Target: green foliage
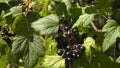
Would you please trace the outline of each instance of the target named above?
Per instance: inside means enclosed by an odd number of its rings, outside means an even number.
[[[116,60],[117,63],[120,63],[120,55]]]
[[[36,64],[39,58],[40,57],[44,56],[44,52],[45,54],[44,49],[42,42],[42,41],[39,37],[35,36],[26,37],[24,36],[17,36],[15,39],[15,40],[12,45],[12,53],[16,55],[19,55],[23,60],[25,64],[26,68],[33,68]]]
[[[115,42],[118,37],[120,37],[120,27],[116,21],[114,20],[108,20],[106,25],[103,27],[102,31],[105,32],[106,32],[105,38],[103,42],[103,48],[102,46],[103,52],[104,52],[110,48]]]
[[[65,60],[60,56],[45,56],[44,61],[45,59],[44,64],[45,68],[64,68],[65,66]]]
[[[59,26],[63,26],[62,30],[63,28],[64,35],[66,31],[64,30],[64,25],[61,25],[59,20],[62,17],[69,23],[65,24],[73,28],[78,27],[80,38],[83,38],[82,34],[86,33],[87,37],[84,38],[84,42],[82,45],[86,48],[85,52],[81,57],[72,59],[72,68],[119,68],[120,66],[120,57],[118,52],[120,48],[116,49],[111,47],[116,47],[116,45],[120,46],[120,44],[116,44],[120,42],[120,41],[116,41],[116,39],[120,38],[120,19],[119,4],[118,0],[95,0],[94,4],[92,3],[87,3],[88,0],[74,0],[77,2],[70,2],[73,0],[30,0],[28,1],[32,1],[30,3],[26,0],[22,0],[24,2],[20,2],[21,0],[15,1],[17,0],[0,0],[0,28],[1,29],[0,34],[2,34],[0,37],[0,68],[5,68],[7,63],[11,63],[10,64],[14,63],[26,68],[65,68],[65,61],[62,57],[57,55],[57,44],[55,40],[56,34],[57,34],[59,30]],[[12,44],[8,44],[2,39],[3,37],[3,31],[1,28],[6,27],[4,26],[8,27],[8,36],[10,32],[15,32],[17,36],[13,37],[9,37],[12,42]],[[6,6],[4,10],[2,6]],[[26,17],[23,13],[27,13]],[[115,3],[114,5],[114,2],[118,2],[117,4]],[[19,61],[21,58],[22,62]],[[18,5],[15,3],[18,2]],[[74,39],[73,37],[73,41],[74,43]]]
[[[14,6],[16,7],[12,7],[10,10],[10,12],[9,12],[2,17],[5,17],[11,15],[13,15],[14,18],[16,16],[22,14],[22,8],[18,6]]]
[[[73,27],[75,27],[81,25],[86,26],[90,24],[94,19],[94,14],[82,14],[84,15],[80,15],[78,20],[74,23]]]
[[[33,31],[30,24],[32,22],[28,22],[27,18],[25,18],[21,15],[20,15],[16,17],[13,23],[13,28],[15,32],[19,35],[30,36],[33,32]]]
[[[41,18],[38,20],[32,23],[32,26],[35,30],[40,32],[40,34],[45,35],[49,34],[53,34],[57,33],[59,25],[57,24],[59,24],[59,20],[57,15],[53,14],[49,15],[43,18]]]
[[[12,0],[0,0],[0,3],[7,3],[7,5],[9,1],[10,1]]]
[[[48,7],[49,3],[53,0],[45,0],[44,6],[42,10],[39,14],[42,16],[46,16],[48,12]]]

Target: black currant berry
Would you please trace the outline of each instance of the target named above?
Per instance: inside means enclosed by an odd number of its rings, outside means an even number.
[[[78,49],[84,52],[85,51],[85,47],[83,46],[82,46]]]
[[[12,33],[8,33],[8,36],[11,37],[16,35],[13,31]]]
[[[87,37],[87,33],[83,33],[82,36],[83,39]]]
[[[70,30],[70,26],[67,26],[64,28],[65,30],[66,31]]]
[[[72,53],[72,57],[75,58],[77,57],[77,54],[76,53]]]
[[[64,50],[63,49],[59,49],[57,52],[57,54],[61,56],[64,52]]]
[[[94,1],[95,0],[86,0],[87,4],[92,4]]]
[[[75,4],[76,2],[76,0],[71,0],[71,3]]]
[[[8,36],[6,36],[6,35],[1,38],[4,40],[9,44],[11,43],[11,41]]]
[[[78,29],[77,28],[73,28],[72,31],[73,33],[78,32]]]
[[[67,51],[64,55],[63,57],[66,58],[71,58],[71,52],[69,51]]]

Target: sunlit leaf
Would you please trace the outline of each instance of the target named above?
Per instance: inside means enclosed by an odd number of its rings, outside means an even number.
[[[90,24],[94,19],[94,14],[82,14],[84,15],[80,15],[78,19],[73,26],[74,27],[81,25],[86,26]]]
[[[45,0],[44,6],[42,10],[39,14],[42,16],[46,16],[48,11],[48,6],[51,1],[52,0]]]
[[[36,21],[32,23],[32,27],[37,31],[38,31],[42,34],[44,35],[48,34],[52,34],[57,33],[59,25],[57,24],[59,24],[59,20],[58,16],[54,15],[56,14],[52,14],[50,15],[49,15]]]
[[[85,46],[86,49],[85,52],[88,57],[91,53],[91,47],[95,47],[93,48],[97,47],[95,45],[95,40],[93,38],[89,37],[85,39],[83,46]]]
[[[36,64],[39,58],[40,57],[44,56],[44,52],[45,54],[44,49],[42,42],[42,40],[37,36],[32,36],[28,37],[24,36],[17,36],[15,39],[15,40],[12,45],[12,53],[16,55],[20,55],[22,57],[26,67],[29,68],[33,68]]]
[[[9,1],[10,1],[12,0],[0,0],[0,3],[7,3],[7,5]]]
[[[108,19],[107,24],[106,23],[102,30],[104,32],[106,32],[105,38],[103,42],[103,47],[102,45],[103,52],[107,51],[115,42],[117,37],[120,37],[120,27],[115,20],[109,20]]]
[[[120,63],[120,55],[116,60],[117,63]]]
[[[60,56],[46,56],[45,59],[44,64],[45,68],[65,68],[65,60]]]

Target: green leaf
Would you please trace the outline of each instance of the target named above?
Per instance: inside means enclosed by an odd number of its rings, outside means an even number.
[[[59,19],[57,15],[53,14],[49,15],[36,21],[32,23],[32,27],[37,31],[39,31],[42,35],[51,34],[57,33],[59,26]]]
[[[13,23],[13,28],[15,32],[19,35],[30,36],[33,32],[33,28],[32,30],[30,23],[32,22],[28,22],[27,18],[26,18],[21,15],[20,15],[16,17]]]
[[[90,68],[106,68],[106,67],[110,68],[114,68],[113,64],[114,66],[114,64],[109,57],[110,56],[108,56],[104,54],[96,53],[98,54],[92,54],[91,61],[90,63],[92,67]]]
[[[14,6],[16,7],[12,7],[10,10],[10,12],[9,12],[2,17],[4,17],[8,16],[12,14],[13,14],[14,17],[18,15],[22,14],[22,8],[19,6]]]
[[[48,7],[49,3],[53,0],[45,0],[44,6],[42,10],[39,14],[42,16],[46,16],[48,11]]]
[[[66,6],[64,3],[60,3],[57,7],[56,5],[55,11],[58,16],[61,16],[67,13]]]
[[[118,23],[114,20],[108,20],[106,25],[104,25],[104,27],[102,29],[103,32],[107,32],[112,30],[116,28],[118,25]]]
[[[120,63],[120,55],[116,60],[117,63]]]
[[[12,45],[12,53],[16,55],[18,55],[22,57],[25,65],[26,67],[27,68],[33,68],[36,64],[39,58],[40,57],[44,56],[44,52],[45,54],[44,49],[42,42],[42,40],[37,36],[32,36],[28,37],[24,36],[18,36],[14,38],[16,39],[15,40]]]
[[[84,15],[80,15],[78,20],[77,20],[73,26],[74,27],[81,25],[86,26],[90,24],[94,19],[94,14],[82,14]]]
[[[86,50],[85,49],[86,56],[88,56],[89,57],[91,53],[91,47],[95,48],[96,47],[95,44],[95,40],[93,38],[89,37],[87,37],[84,42],[83,46],[85,46]]]
[[[9,1],[10,1],[12,0],[0,0],[0,3],[7,3],[7,5]]]
[[[85,56],[83,55],[79,58],[74,58],[73,61],[73,68],[92,68],[89,62]]]
[[[0,58],[0,65],[1,67],[0,68],[6,68],[6,65],[8,61],[8,57],[7,59],[8,55],[7,54],[1,57]]]
[[[103,52],[107,51],[116,41],[116,38],[119,37],[120,37],[120,27],[115,20],[109,20],[108,19],[107,24],[106,23],[102,30],[104,32],[106,32],[105,38],[103,42],[103,47],[102,45]]]
[[[44,63],[43,63],[45,67],[46,68],[65,68],[65,60],[60,56],[46,56],[45,59]]]
[[[66,6],[67,10],[68,11],[69,11],[72,5],[71,6],[71,1],[69,0],[62,0],[62,2],[64,2]]]

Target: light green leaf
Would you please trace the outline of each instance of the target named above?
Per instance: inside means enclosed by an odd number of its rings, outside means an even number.
[[[4,17],[8,16],[12,14],[13,14],[14,17],[18,15],[22,14],[22,8],[19,6],[14,6],[16,7],[12,7],[10,10],[10,12],[9,12],[2,17]]]
[[[85,51],[86,55],[89,56],[91,52],[91,47],[95,48],[96,47],[95,44],[95,40],[91,37],[89,37],[85,39],[83,46],[85,46],[86,50]]]
[[[12,53],[16,55],[20,55],[21,59],[22,57],[26,68],[33,68],[36,64],[39,58],[40,57],[44,56],[44,52],[45,54],[44,49],[42,42],[42,40],[37,36],[32,36],[28,37],[24,36],[19,36],[15,37],[15,40],[12,45]]]
[[[33,28],[32,30],[30,23],[32,22],[28,22],[27,18],[26,18],[21,15],[20,15],[16,17],[13,23],[13,28],[18,35],[22,35],[27,36],[31,35],[33,32]]]
[[[120,63],[120,55],[116,60],[117,63]]]
[[[42,16],[46,16],[48,11],[48,7],[49,3],[53,0],[45,0],[44,6],[42,10],[39,14]]]
[[[43,63],[45,67],[46,68],[65,68],[65,60],[60,56],[46,56],[45,59],[44,63]]]
[[[84,15],[80,15],[78,20],[77,20],[73,26],[74,27],[81,25],[86,26],[90,24],[94,19],[94,14],[82,14]]]
[[[32,23],[32,27],[37,31],[39,31],[42,35],[51,34],[57,33],[59,26],[59,19],[57,15],[53,14],[49,15],[36,21]]]
[[[102,29],[103,33],[104,32],[110,31],[118,26],[118,23],[114,20],[108,20],[106,25],[104,25],[104,27]]]
[[[106,23],[102,30],[104,32],[106,32],[105,38],[103,42],[103,47],[102,45],[103,52],[107,51],[115,42],[117,37],[120,37],[120,27],[115,20],[109,20],[108,19],[107,24]]]
[[[7,3],[7,5],[9,1],[10,1],[12,0],[0,0],[0,3]]]

